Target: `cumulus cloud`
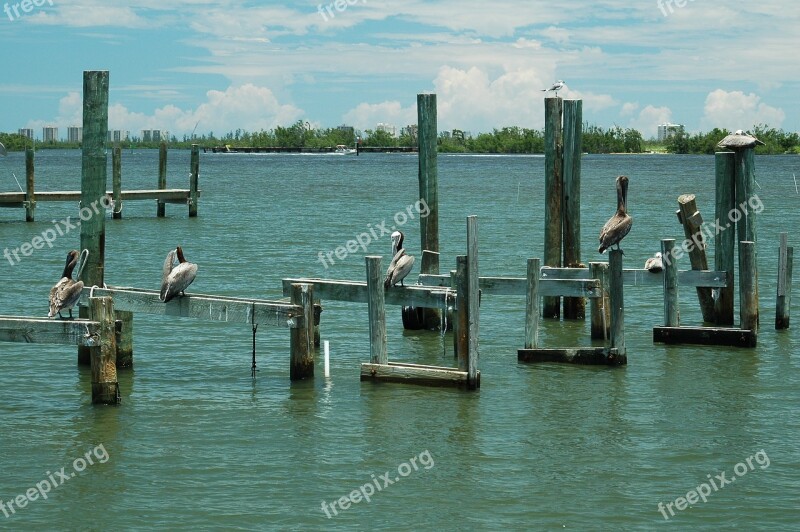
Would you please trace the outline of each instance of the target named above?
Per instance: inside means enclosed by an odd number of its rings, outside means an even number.
[[[417,113],[415,104],[405,107],[398,101],[387,101],[376,104],[362,103],[353,109],[344,114],[343,119],[346,124],[352,125],[357,129],[365,130],[367,129],[374,130],[379,122],[395,125],[399,131],[404,126],[417,123]]]
[[[672,111],[667,107],[656,107],[652,105],[648,105],[640,111],[638,115],[633,118],[629,121],[629,127],[633,128],[641,132],[644,138],[656,137],[657,133],[657,126],[666,123],[670,123],[672,118]],[[633,109],[628,108],[633,112],[638,108],[638,105]],[[623,113],[626,111],[625,106],[623,106]]]
[[[703,126],[710,129],[715,127],[724,128],[729,130],[748,129],[757,124],[766,124],[772,127],[780,128],[785,118],[785,114],[782,109],[770,106],[762,102],[760,97],[753,93],[747,94],[741,91],[734,91],[728,92],[718,88],[707,95],[704,108]]]

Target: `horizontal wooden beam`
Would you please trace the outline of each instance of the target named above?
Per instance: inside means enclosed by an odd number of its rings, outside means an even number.
[[[191,294],[180,296],[167,303],[160,301],[158,291],[123,287],[110,287],[106,289],[84,287],[82,295],[82,303],[86,304],[92,290],[95,297],[112,296],[114,300],[114,309],[130,312],[199,319],[209,321],[254,324],[284,328],[303,328],[303,312],[300,306],[282,302],[211,295]]]
[[[653,327],[653,342],[673,345],[684,344],[711,345],[741,347],[757,347],[757,334],[752,330],[732,328],[698,327],[660,327]]]
[[[597,279],[555,279],[551,278],[540,281],[539,288],[540,295],[547,296],[586,297],[592,298],[600,296],[600,285]],[[491,295],[516,295],[523,296],[527,294],[527,279],[510,277],[479,277],[479,288],[482,294]],[[447,275],[420,274],[419,281],[423,286],[442,287],[450,287],[451,277]]]
[[[594,347],[586,348],[577,347],[573,348],[548,348],[522,349],[518,350],[518,362],[534,363],[549,362],[566,363],[586,365],[604,365],[615,366],[627,364],[627,356],[619,354],[617,349],[610,349],[602,347]]]
[[[133,190],[121,191],[121,199],[130,201],[141,200],[157,200],[169,203],[186,203],[189,198],[190,191],[186,189],[147,189],[143,190]],[[35,196],[36,202],[81,201],[81,191],[36,191]],[[0,193],[0,206],[19,205],[26,200],[26,193],[22,192],[7,192],[5,193]],[[109,197],[113,196],[113,191],[107,191]]]
[[[100,326],[99,322],[79,319],[70,320],[9,316],[0,316],[0,341],[5,342],[36,343],[47,344],[74,345],[92,347],[100,345],[98,336]]]
[[[679,270],[678,275],[679,286],[694,287],[726,287],[726,272],[707,270]],[[623,285],[628,286],[663,286],[663,272],[653,273],[643,269],[623,269]],[[561,279],[588,279],[590,275],[588,268],[558,268],[542,267],[541,274],[542,279],[556,278]]]
[[[450,306],[454,304],[456,294],[454,290],[414,285],[407,286],[395,286],[385,291],[385,305],[409,306],[425,308],[442,308],[446,305]],[[368,299],[366,282],[341,280],[331,280],[309,278],[305,279],[283,279],[283,295],[287,296],[290,284],[314,284],[314,295],[315,299],[363,303],[367,303]]]
[[[389,362],[389,365],[366,363],[361,364],[361,380],[371,380],[435,386],[448,386],[463,387],[467,385],[468,379],[467,372],[452,368],[402,363]],[[478,371],[477,386],[480,387],[480,373]]]

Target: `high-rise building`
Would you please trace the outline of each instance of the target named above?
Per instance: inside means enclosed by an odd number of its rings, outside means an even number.
[[[70,126],[67,130],[67,138],[68,142],[73,143],[81,143],[83,138],[83,134],[82,127],[76,126]]]
[[[382,131],[387,133],[393,137],[397,136],[397,130],[396,126],[390,124],[384,123],[378,123],[375,131]]]
[[[34,130],[31,128],[21,128],[19,129],[18,130],[18,134],[32,140],[34,139]]]
[[[44,126],[43,129],[43,142],[57,142],[59,139],[58,131],[58,127],[54,126]]]
[[[671,137],[685,132],[685,125],[666,123],[658,126],[657,131],[657,137],[658,141],[664,141]]]
[[[116,143],[125,141],[129,141],[130,132],[125,130],[116,129],[114,130],[108,130],[107,141],[110,143]]]

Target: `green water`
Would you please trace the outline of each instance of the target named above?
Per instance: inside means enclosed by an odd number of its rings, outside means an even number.
[[[652,326],[661,324],[663,308],[660,289],[625,287],[627,367],[605,368],[517,364],[515,351],[523,345],[524,298],[485,297],[480,312],[480,392],[359,382],[359,364],[369,359],[367,311],[364,305],[324,302],[321,337],[331,345],[331,379],[325,380],[320,355],[314,381],[289,383],[287,329],[258,330],[258,378],[250,375],[252,333],[249,327],[137,315],[135,321],[135,370],[120,372],[123,401],[119,407],[91,406],[89,370],[76,367],[76,348],[0,343],[0,501],[9,502],[63,468],[69,479],[6,517],[0,510],[0,529],[291,529],[577,529],[731,528],[775,530],[796,528],[800,518],[798,311],[791,331],[773,331],[778,233],[785,230],[796,247],[800,200],[792,176],[800,170],[797,157],[758,157],[757,192],[764,208],[758,219],[761,314],[759,348],[752,350],[717,347],[668,347],[652,344]],[[194,292],[272,298],[281,296],[281,278],[302,276],[365,279],[362,250],[326,269],[317,257],[402,212],[417,200],[416,156],[201,155],[201,199],[198,219],[187,219],[187,207],[167,205],[167,219],[155,219],[155,202],[126,203],[122,220],[107,223],[106,283],[156,289],[165,252],[178,243],[199,267]],[[466,246],[466,216],[479,215],[480,275],[524,275],[526,258],[542,254],[543,158],[440,156],[442,269],[450,269]],[[675,214],[677,195],[694,192],[706,221],[713,219],[713,156],[586,156],[583,161],[583,260],[596,260],[596,233],[615,208],[614,178],[623,172],[631,177],[629,208],[635,223],[625,243],[625,267],[640,267],[665,236],[683,240]],[[3,258],[0,273],[2,315],[46,315],[48,289],[59,277],[65,252],[80,245],[77,230],[12,266]],[[452,366],[452,336],[402,330],[399,307],[387,308],[390,360]],[[75,204],[39,204],[36,223],[26,224],[22,209],[0,210],[0,246],[15,248],[78,210]],[[37,189],[79,189],[80,152],[37,152]],[[123,153],[124,188],[152,188],[156,181],[157,153],[137,151]],[[545,322],[540,336],[545,346],[588,345],[588,324]],[[723,472],[736,479],[681,512],[674,501]],[[188,152],[170,152],[168,186],[188,188]],[[24,177],[23,156],[14,153],[0,162],[0,189],[16,190],[11,172]],[[699,325],[700,313],[692,289],[681,291],[682,323]],[[407,248],[419,256],[419,221],[406,222]],[[368,502],[333,502],[378,485]],[[391,243],[385,234],[367,253],[388,255]],[[675,515],[665,519],[657,504],[671,504]]]

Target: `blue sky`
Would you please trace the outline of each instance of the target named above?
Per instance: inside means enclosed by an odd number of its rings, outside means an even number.
[[[82,71],[109,69],[111,82],[109,126],[136,134],[147,128],[167,130],[179,137],[191,132],[220,134],[240,128],[253,131],[304,120],[322,128],[347,123],[361,129],[374,129],[378,121],[401,127],[416,122],[416,94],[429,91],[438,94],[440,131],[458,128],[475,133],[505,126],[543,127],[543,88],[562,78],[567,84],[561,95],[584,100],[584,120],[602,126],[637,127],[646,137],[655,136],[657,123],[684,123],[691,132],[716,127],[745,130],[760,122],[791,131],[800,130],[800,60],[800,5],[785,0],[735,4],[707,0],[585,1],[360,0],[275,2],[187,0],[104,1],[35,0],[0,2],[0,43],[4,52],[0,81],[0,132],[31,126],[39,138],[43,125],[58,125],[63,138],[69,125],[81,125]]]

